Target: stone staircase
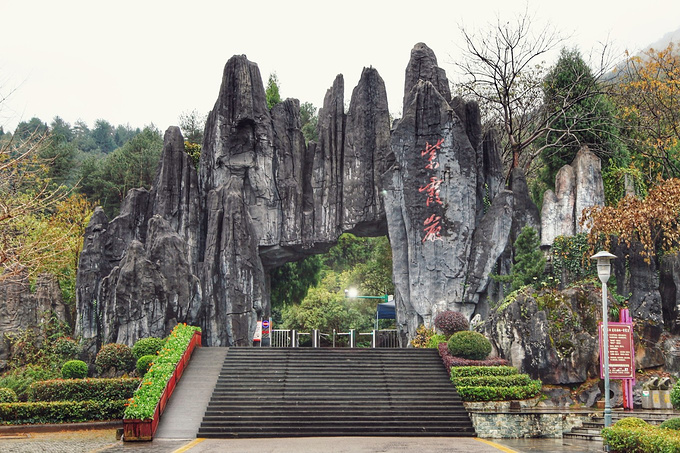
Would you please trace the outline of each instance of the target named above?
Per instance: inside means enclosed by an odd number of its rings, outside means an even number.
[[[604,426],[604,419],[602,413],[592,416],[590,422],[585,422],[581,428],[574,428],[568,433],[563,434],[564,438],[589,440],[599,442],[603,441],[602,437],[600,433]],[[669,418],[679,416],[671,411],[636,410],[628,412],[618,411],[613,411],[612,416],[612,423],[616,423],[619,420],[626,417],[635,417],[640,418],[652,425],[658,425]]]
[[[341,436],[474,436],[475,432],[469,417],[435,349],[376,349],[238,348],[230,348],[198,432],[199,438]]]

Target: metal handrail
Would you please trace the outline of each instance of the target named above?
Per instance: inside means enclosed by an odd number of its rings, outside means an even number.
[[[352,348],[357,348],[357,337],[362,337],[371,336],[370,348],[398,348],[399,344],[398,331],[394,329],[374,330],[370,332],[361,332],[351,329],[347,332],[338,332],[334,329],[331,334],[323,333],[316,329],[310,332],[298,332],[297,330],[271,329],[271,347],[300,347],[300,336],[310,336],[312,341],[311,347],[316,348],[322,347],[321,342],[322,338],[329,342],[331,347],[338,347],[338,340],[343,337],[348,337],[348,346]]]

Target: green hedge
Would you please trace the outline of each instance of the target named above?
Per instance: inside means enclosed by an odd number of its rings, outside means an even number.
[[[118,400],[114,401],[73,401],[0,403],[0,423],[5,424],[63,423],[102,420],[122,419],[126,400]]]
[[[149,371],[145,374],[139,387],[130,399],[124,415],[124,419],[133,419],[148,420],[153,418],[154,412],[163,391],[183,354],[189,345],[195,332],[200,332],[201,328],[179,323],[168,337],[165,344],[159,353]]]
[[[461,386],[456,388],[462,399],[467,402],[496,401],[518,400],[531,398],[537,396],[541,393],[542,383],[538,379],[525,386],[496,387],[486,386]]]
[[[104,401],[125,400],[131,398],[140,383],[140,378],[114,378],[112,379],[82,379],[52,380],[35,382],[31,384],[28,390],[28,396],[29,400],[34,402],[41,401]]]
[[[463,366],[459,367],[451,367],[451,378],[458,377],[495,376],[506,376],[518,374],[518,370],[514,367],[510,366]]]
[[[611,451],[624,452],[656,453],[675,452],[680,452],[680,432],[674,429],[661,428],[647,424],[637,426],[630,426],[620,423],[627,419],[622,419],[611,427],[602,430],[602,436],[604,440],[604,444],[609,446]]]
[[[529,376],[525,374],[514,374],[516,375],[504,376],[476,376],[451,378],[452,383],[456,386],[470,387],[483,386],[500,387],[523,386],[529,385],[533,382]]]

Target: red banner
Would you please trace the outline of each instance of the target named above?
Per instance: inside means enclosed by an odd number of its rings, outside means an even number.
[[[609,379],[631,379],[635,378],[635,366],[633,340],[633,327],[631,323],[609,322],[608,325],[609,361]],[[600,368],[601,378],[604,378],[604,363],[602,359],[604,357],[603,348],[603,332],[602,323],[600,323],[599,328]]]

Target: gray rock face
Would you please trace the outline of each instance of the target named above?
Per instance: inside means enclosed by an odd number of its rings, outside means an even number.
[[[660,280],[659,289],[662,302],[663,320],[665,327],[674,334],[680,333],[680,314],[677,303],[680,296],[680,253],[666,254],[661,258],[660,271]]]
[[[219,96],[207,120],[198,174],[185,153],[181,135],[175,127],[167,131],[162,159],[152,190],[131,190],[119,216],[109,222],[101,211],[96,212],[88,228],[78,276],[78,332],[86,338],[133,343],[139,336],[166,331],[173,322],[198,323],[204,330],[203,337],[207,345],[249,345],[258,319],[269,315],[268,270],[284,263],[327,250],[345,230],[360,235],[389,234],[393,250],[398,322],[405,342],[422,322],[428,323],[441,310],[456,308],[470,316],[486,311],[488,275],[507,246],[514,219],[533,217],[517,210],[516,193],[504,190],[500,154],[493,135],[483,136],[478,105],[451,98],[445,72],[437,66],[435,54],[423,44],[415,46],[407,71],[404,116],[391,134],[384,82],[374,68],[365,68],[345,113],[344,80],[340,74],[326,94],[318,123],[319,142],[306,145],[300,129],[299,101],[288,99],[268,111],[259,68],[243,56],[232,57],[225,66]],[[531,208],[524,200],[521,210]]]
[[[573,236],[574,234],[588,231],[587,226],[581,226],[580,221],[584,209],[597,205],[604,206],[604,189],[601,172],[601,164],[599,158],[586,147],[582,147],[579,151],[571,165],[566,165],[557,172],[555,186],[555,193],[550,190],[545,192],[543,206],[541,214],[541,244],[545,246],[551,245],[557,236]]]
[[[580,290],[572,289],[564,293],[563,299],[555,299],[550,310],[539,308],[535,295],[521,295],[509,305],[491,313],[488,320],[486,332],[494,347],[501,357],[508,359],[512,365],[536,379],[540,377],[544,384],[565,384],[580,383],[597,376],[598,368],[598,347],[596,332],[597,321],[602,317],[598,310],[598,292],[594,289],[582,294]]]
[[[48,274],[42,274],[37,277],[34,290],[32,292],[28,274],[20,271],[17,275],[0,282],[0,339],[0,361],[8,360],[10,354],[9,345],[5,339],[5,335],[19,332],[26,329],[37,329],[45,313],[54,313],[60,321],[70,322],[70,314],[63,302],[58,284],[55,278]]]

